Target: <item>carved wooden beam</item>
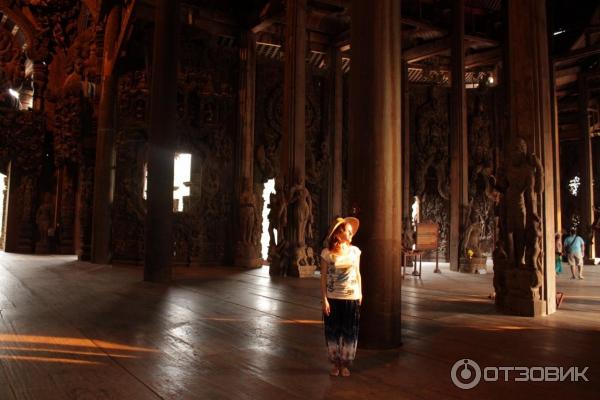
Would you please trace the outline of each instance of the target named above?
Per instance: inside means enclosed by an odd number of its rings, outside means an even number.
[[[571,61],[576,61],[586,57],[591,56],[596,54],[600,54],[600,44],[597,44],[590,46],[570,51],[554,57],[554,63],[562,62]]]
[[[123,11],[121,21],[121,25],[118,38],[115,44],[115,51],[113,54],[113,56],[108,65],[108,69],[107,73],[111,75],[120,56],[123,46],[124,42],[128,36],[132,25],[133,15],[137,0],[131,0],[127,8]]]
[[[444,28],[431,24],[430,22],[406,16],[401,17],[401,22],[406,25],[412,26],[418,29],[429,31],[434,31],[444,35],[448,35],[448,30]],[[497,40],[487,37],[479,35],[469,34],[465,34],[465,40],[476,43],[484,44],[490,46],[498,46],[501,44]]]
[[[332,40],[333,44],[334,47],[339,48],[342,52],[346,51],[350,49],[350,30],[346,30],[338,35]]]
[[[417,62],[424,59],[437,55],[444,53],[450,50],[451,38],[449,37],[446,37],[439,39],[428,42],[422,45],[413,47],[405,50],[402,53],[403,60],[409,63],[413,62]]]
[[[465,58],[465,68],[468,69],[480,66],[494,64],[501,61],[502,55],[502,49],[498,48],[493,49],[468,55]]]
[[[560,78],[573,75],[577,75],[580,71],[580,67],[578,66],[574,66],[569,68],[556,69],[555,74],[554,73],[555,78]]]
[[[11,6],[12,1],[4,0],[0,0],[0,11],[16,24],[23,33],[29,49],[31,49],[35,41],[35,38],[37,34],[37,31],[34,26],[26,16],[22,14],[20,10],[13,9]]]
[[[279,0],[271,0],[264,6],[258,14],[257,20],[249,25],[251,25],[250,30],[255,34],[260,32],[266,29],[272,25],[276,23],[283,23],[285,16],[285,10],[281,1]]]

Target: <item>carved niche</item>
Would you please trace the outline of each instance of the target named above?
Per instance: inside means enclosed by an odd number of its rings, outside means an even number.
[[[448,88],[439,86],[410,85],[410,113],[411,117],[410,126],[411,160],[415,160],[411,172],[411,193],[415,196],[419,196],[421,213],[420,220],[436,222],[440,228],[440,253],[448,258],[449,222],[449,126],[448,103]]]

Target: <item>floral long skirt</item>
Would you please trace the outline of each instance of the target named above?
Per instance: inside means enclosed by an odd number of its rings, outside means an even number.
[[[360,307],[357,300],[348,300],[328,299],[330,306],[330,312],[329,316],[323,315],[325,330],[325,336],[329,361],[335,364],[350,365],[355,357],[357,347],[360,312]]]

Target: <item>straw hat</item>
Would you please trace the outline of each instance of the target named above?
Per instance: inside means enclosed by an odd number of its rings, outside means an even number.
[[[339,218],[336,218],[326,238],[326,242],[327,240],[328,242],[332,235],[339,226],[343,224],[349,223],[352,227],[353,231],[353,235],[355,235],[359,227],[360,223],[358,219],[354,217],[349,217],[343,218],[337,217]]]

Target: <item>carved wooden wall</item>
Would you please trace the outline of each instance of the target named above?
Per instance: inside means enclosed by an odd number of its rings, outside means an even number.
[[[327,230],[329,222],[327,210],[329,206],[328,191],[329,169],[331,154],[327,111],[329,82],[325,70],[307,66],[306,114],[306,186],[311,194],[313,206],[313,215],[312,238],[307,238],[307,244],[316,251],[321,248],[321,240]],[[267,180],[275,177],[279,170],[280,144],[282,131],[283,101],[283,62],[260,56],[257,61],[255,135],[255,192],[259,198],[262,194],[262,186]],[[262,201],[256,209],[262,209]]]
[[[448,97],[450,88],[438,86],[429,86],[409,84],[410,112],[411,173],[410,192],[420,197],[420,221],[432,220],[440,225],[440,253],[448,258],[449,206],[449,130]],[[464,212],[461,232],[466,232],[470,225],[477,227],[481,233],[479,237],[480,248],[484,255],[491,255],[494,243],[495,177],[498,163],[500,122],[497,110],[499,102],[498,88],[483,88],[467,91],[467,116],[469,172],[469,196],[470,206]]]
[[[491,256],[494,247],[495,217],[494,209],[497,201],[497,195],[495,191],[495,179],[498,162],[496,153],[498,125],[497,117],[495,113],[496,97],[496,89],[483,86],[477,89],[467,91],[468,133],[469,175],[469,196],[470,206],[464,216],[463,233],[467,231],[469,225],[475,224],[479,233],[479,247],[483,255]]]
[[[220,45],[215,37],[196,31],[190,31],[183,34],[181,68],[178,84],[178,116],[175,152],[192,154],[190,196],[184,200],[184,211],[174,215],[174,244],[175,261],[187,264],[231,264],[232,246],[235,239],[234,226],[234,150],[237,126],[238,48]],[[143,228],[145,209],[143,197],[145,149],[147,135],[148,89],[146,74],[139,71],[128,73],[121,78],[119,89],[119,137],[117,147],[117,165],[113,238],[116,260],[141,261],[143,254]]]
[[[428,86],[411,84],[409,89],[410,115],[410,141],[411,145],[410,156],[412,168],[410,190],[413,195],[420,197],[420,221],[432,221],[438,223],[440,230],[440,257],[448,259],[449,221],[449,121],[448,104],[449,88],[438,86]]]

